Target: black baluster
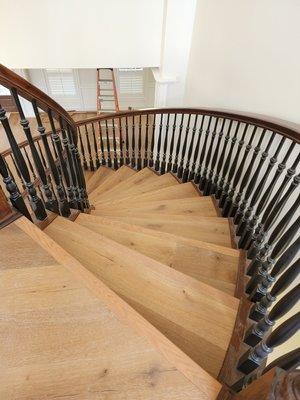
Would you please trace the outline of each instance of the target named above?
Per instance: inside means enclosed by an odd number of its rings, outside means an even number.
[[[107,119],[105,119],[105,130],[106,134],[107,150],[107,163],[108,167],[112,168],[111,155],[110,148],[110,144],[109,131],[108,126]]]
[[[132,117],[132,124],[131,133],[132,131],[131,144],[132,149],[131,152],[131,167],[134,168],[135,168],[136,164],[136,160],[135,156],[136,144],[135,146],[136,141],[135,122],[135,118],[133,114]]]
[[[263,341],[253,349],[249,349],[240,359],[238,363],[237,369],[245,374],[249,374],[260,366],[265,358],[273,351],[273,348],[278,346],[282,344],[292,337],[300,328],[300,312],[299,312],[284,322],[273,331],[265,341]]]
[[[93,143],[95,155],[96,168],[97,170],[100,166],[100,162],[98,152],[98,148],[97,143],[95,130],[93,121],[92,123],[91,121],[92,134],[93,138]]]
[[[77,128],[78,132],[79,139],[80,145],[81,153],[83,161],[83,166],[86,171],[88,168],[87,161],[85,155],[85,149],[83,144],[81,132],[80,127]]]
[[[122,125],[122,121],[120,116],[119,118],[119,136],[120,148],[120,152],[119,165],[120,167],[124,165],[124,159],[123,146],[124,142],[123,142]]]
[[[105,152],[104,144],[103,141],[103,137],[102,130],[101,121],[98,121],[99,137],[100,146],[101,152],[101,165],[106,165]]]
[[[163,114],[161,114],[160,119],[159,127],[159,131],[157,143],[157,149],[156,156],[155,167],[154,167],[156,171],[159,171],[160,167],[160,156],[161,150],[162,136],[163,118]]]
[[[138,141],[138,146],[137,163],[137,170],[141,170],[142,165],[141,152],[142,134],[141,113],[139,116],[139,120]]]
[[[228,163],[227,160],[225,165],[226,169],[224,167],[225,173],[229,169],[228,175],[225,186],[223,182],[223,187],[220,196],[219,207],[224,209],[227,198],[230,193],[234,194],[235,186],[236,188],[235,182],[237,179],[237,175],[235,174],[237,171],[237,164],[240,154],[245,142],[245,137],[248,130],[249,126],[250,125],[246,124],[243,131],[242,136],[238,143],[237,149],[234,157],[232,163],[231,163],[231,159],[233,151],[237,138],[238,130],[239,132],[240,123],[238,123],[236,129],[235,134],[232,140],[230,151],[231,151],[230,160],[228,157]],[[241,163],[238,164],[244,169],[245,158],[248,156],[244,152],[244,156]],[[228,210],[229,213],[231,203],[229,203]],[[232,183],[233,178],[234,182]],[[246,149],[248,148],[246,145]],[[249,151],[251,147],[249,147]]]
[[[22,176],[19,170],[17,165],[16,164],[15,160],[12,154],[10,154],[10,157],[14,165],[15,170],[22,185],[22,187],[25,191],[26,190],[26,186]]]
[[[85,130],[85,134],[87,147],[89,158],[89,162],[90,170],[93,171],[95,170],[93,161],[91,147],[89,135],[89,134],[86,123],[85,125],[84,123]],[[80,126],[78,129],[80,130]]]
[[[271,363],[263,370],[263,374],[264,374],[270,370],[277,367],[286,371],[291,371],[297,369],[300,365],[300,347],[298,348],[293,350],[289,352],[278,358]]]
[[[11,129],[8,119],[7,119],[5,110],[0,106],[0,120],[3,126],[5,131],[11,148],[14,156],[17,167],[23,179],[26,188],[29,195],[30,203],[33,211],[35,215],[38,220],[43,220],[47,218],[47,214],[45,210],[44,206],[41,200],[37,195],[36,189],[33,184],[30,180],[30,175],[25,161]]]
[[[240,185],[239,190],[233,201],[230,209],[229,214],[232,217],[234,217],[234,224],[238,224],[242,215],[244,210],[241,207],[241,212],[237,217],[236,214],[240,206],[240,202],[242,198],[248,182],[250,178],[254,164],[261,149],[261,145],[264,137],[265,131],[264,129],[259,138],[257,145],[254,147],[252,157],[244,174]],[[266,157],[264,154],[263,161],[263,163]],[[254,130],[256,131],[256,126]]]
[[[114,120],[112,117],[112,124],[113,142],[113,156],[114,160],[113,163],[113,167],[116,171],[118,168],[117,151],[116,139],[115,126]]]
[[[178,167],[178,161],[179,153],[181,145],[181,140],[183,127],[184,115],[183,113],[181,116],[181,121],[179,127],[179,132],[177,140],[175,155],[172,172],[175,173],[177,173]]]
[[[190,167],[193,153],[195,137],[196,135],[196,129],[198,117],[198,114],[196,114],[194,118],[194,124],[193,124],[191,140],[189,146],[186,164],[183,172],[182,181],[183,183],[187,182],[190,174]]]
[[[208,122],[207,129],[206,127],[204,141],[201,152],[199,162],[194,180],[194,183],[199,184],[201,180],[202,174],[202,169],[204,160],[206,153],[207,143],[210,132],[210,127],[212,119],[212,116],[210,116]]]
[[[213,177],[215,174],[215,167],[217,164],[222,137],[223,136],[226,119],[223,119],[222,125],[219,134],[215,135],[217,136],[217,143],[214,150],[208,175],[203,192],[204,195],[209,195],[213,193],[213,186],[212,188],[213,182]]]
[[[163,149],[163,153],[161,165],[161,169],[160,170],[161,174],[164,174],[166,171],[166,157],[167,151],[168,141],[169,125],[170,115],[168,112],[167,116],[167,120],[166,125],[164,142]]]
[[[266,335],[269,331],[275,324],[275,322],[293,308],[295,304],[299,301],[300,297],[300,284],[298,284],[284,296],[278,301],[267,315],[257,323],[253,324],[247,331],[245,335],[244,342],[249,345],[253,347],[257,345]]]
[[[185,131],[185,135],[182,148],[179,166],[178,168],[177,177],[181,179],[183,174],[183,170],[186,152],[187,148],[188,136],[189,136],[190,124],[191,114],[189,114],[188,117],[188,119]]]
[[[277,269],[275,268],[279,262],[279,260],[275,265],[270,274],[271,278],[275,283],[269,292],[268,292],[261,298],[259,302],[255,303],[252,307],[249,314],[249,318],[255,321],[258,321],[266,315],[268,309],[276,300],[278,295],[282,293],[294,280],[296,280],[299,275],[300,271],[299,259],[288,268],[290,260],[286,260],[286,263]],[[292,258],[299,251],[300,239],[296,242],[289,248],[291,249],[296,244],[295,252]],[[276,279],[281,272],[282,274],[276,282]]]
[[[125,159],[125,164],[128,165],[130,164],[129,149],[129,140],[128,123],[128,118],[126,115],[125,122],[125,126],[126,138],[125,142],[126,146]]]
[[[148,154],[149,136],[149,115],[147,112],[146,117],[146,129],[145,138],[144,153],[143,168],[147,167],[148,165],[149,154]]]
[[[193,160],[190,173],[189,172],[188,180],[191,181],[195,179],[195,175],[196,165],[199,154],[200,144],[203,131],[203,129],[204,115],[202,115],[200,126],[198,131],[198,135],[194,153],[193,158]],[[198,118],[198,115],[197,116]]]
[[[173,152],[174,150],[175,138],[176,126],[177,114],[174,114],[174,116],[172,128],[172,132],[170,144],[169,156],[167,166],[167,172],[170,172],[172,169]]]
[[[261,226],[258,227],[256,233],[254,230],[257,223],[261,214],[269,199],[274,189],[276,183],[283,170],[286,168],[286,163],[296,143],[292,142],[282,162],[278,166],[271,182],[265,190],[258,205],[252,218],[249,222],[244,233],[243,238],[241,238],[241,242],[240,247],[248,250],[251,244],[256,238],[260,231]],[[271,158],[268,168],[262,180],[264,182],[265,182],[276,161],[275,161],[277,156],[275,152],[275,156]],[[257,188],[250,205],[253,208],[255,202],[257,197],[261,194],[263,187],[262,183]],[[285,138],[282,139],[285,140]]]
[[[219,117],[215,118],[215,122],[212,133],[211,134],[210,143],[206,156],[204,164],[204,168],[202,174],[199,184],[200,191],[204,191],[205,187],[208,177],[208,171],[212,155],[212,151],[215,140],[215,138],[217,134],[217,126],[219,121]]]
[[[39,111],[35,100],[33,100],[32,103],[38,127],[38,132],[40,133],[43,144],[45,150],[48,163],[56,186],[56,190],[58,197],[59,207],[59,211],[61,215],[68,217],[70,214],[70,209],[65,194],[62,184],[60,176],[48,143],[47,136],[44,126],[43,126]],[[52,131],[52,135],[55,135],[56,129],[54,125],[53,119],[50,120]]]
[[[156,120],[156,114],[154,114],[153,117],[152,132],[151,143],[150,150],[149,167],[153,167],[154,163],[153,153],[154,151],[155,136]]]
[[[29,168],[30,169],[33,180],[34,181],[35,181],[37,177],[36,176],[33,166],[27,151],[25,146],[24,148],[23,146],[23,152],[24,150],[25,157],[27,161]]]
[[[252,176],[251,180],[246,189],[244,197],[235,215],[234,223],[238,225],[236,232],[237,232],[237,235],[241,235],[244,231],[247,223],[252,212],[254,204],[256,204],[257,199],[261,192],[263,186],[268,176],[266,173],[264,175],[260,181],[251,199],[250,203],[250,207],[246,210],[248,200],[253,192],[261,171],[266,160],[267,159],[269,150],[272,144],[275,137],[275,133],[273,132],[270,138],[264,151],[262,152],[260,160],[258,165]],[[283,141],[281,141],[280,145],[272,158],[266,171],[269,174],[271,170],[277,161],[277,156],[283,144]],[[254,162],[256,160],[251,160]]]
[[[221,157],[225,162],[223,169],[223,173],[220,178],[220,180],[217,185],[215,196],[216,196],[216,199],[220,199],[219,203],[219,207],[221,207],[225,204],[221,204],[221,197],[224,189],[225,179],[227,172],[231,163],[232,155],[235,144],[237,140],[237,135],[240,128],[240,122],[237,123],[235,128],[233,137],[231,138],[229,150],[226,158],[225,158],[227,142],[228,143],[230,139],[230,134],[232,126],[233,120],[231,120],[227,134],[225,138],[225,143]],[[226,184],[227,186],[227,190],[229,189],[229,185],[228,180]],[[230,180],[231,182],[231,177]]]
[[[5,162],[1,154],[0,155],[0,174],[2,175],[3,181],[9,194],[10,194],[10,199],[12,206],[16,208],[22,214],[30,220],[31,220],[31,218],[30,214],[20,193],[16,184],[8,172],[8,170]]]

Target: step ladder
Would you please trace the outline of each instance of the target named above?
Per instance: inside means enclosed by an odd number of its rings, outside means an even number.
[[[119,110],[118,96],[117,92],[114,72],[113,68],[97,68],[97,114],[103,113],[118,112]]]

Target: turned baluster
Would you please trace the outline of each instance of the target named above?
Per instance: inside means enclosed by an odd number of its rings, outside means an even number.
[[[38,131],[40,134],[46,154],[47,160],[56,186],[56,191],[58,195],[59,210],[60,214],[66,217],[70,215],[70,209],[65,195],[65,191],[64,191],[59,173],[48,143],[47,136],[44,126],[43,126],[39,111],[35,100],[33,100],[32,103],[38,127]],[[51,120],[52,135],[55,135],[56,130],[54,125],[53,118]]]
[[[114,118],[112,118],[112,125],[113,143],[113,167],[116,171],[118,168],[117,149],[116,137],[115,126]]]
[[[101,165],[106,165],[105,152],[104,142],[103,139],[103,134],[102,130],[101,121],[98,121],[99,137],[100,146],[101,152]]]
[[[295,142],[292,142],[287,151],[282,162],[283,163],[279,163],[271,182],[265,190],[258,205],[255,210],[254,214],[251,219],[247,225],[240,243],[239,246],[247,250],[248,250],[252,243],[257,237],[260,231],[261,227],[259,227],[260,223],[259,223],[256,232],[255,228],[260,216],[268,202],[276,184],[282,172],[286,168],[286,164],[295,146]],[[266,172],[263,179],[265,182],[274,164],[273,164],[277,157],[273,157],[270,161],[270,163]],[[255,195],[253,197],[254,199],[262,193],[263,185],[258,185]]]
[[[180,161],[177,173],[178,178],[182,178],[183,172],[184,163],[187,146],[188,139],[190,127],[190,124],[191,114],[188,114],[188,119],[185,131],[185,134],[182,148],[181,153]]]
[[[95,170],[92,155],[91,146],[90,141],[89,134],[87,126],[87,124],[84,124],[85,129],[85,133],[87,148],[89,156],[89,162],[90,170],[93,171]],[[79,129],[80,131],[80,128]]]
[[[267,334],[271,328],[275,325],[276,321],[290,311],[299,300],[300,296],[300,284],[298,284],[284,296],[274,306],[269,313],[265,315],[263,319],[249,327],[249,328],[245,334],[244,342],[249,345],[253,347],[257,345]]]
[[[200,184],[202,175],[202,169],[206,152],[207,145],[208,139],[210,133],[210,129],[212,118],[212,116],[210,116],[208,122],[205,132],[204,141],[201,152],[199,162],[196,173],[194,181],[196,184]]]
[[[177,114],[174,114],[174,116],[172,128],[172,132],[170,144],[169,156],[167,166],[167,172],[170,172],[172,168],[173,153],[174,149],[175,139],[176,126]]]
[[[80,148],[82,157],[83,165],[84,169],[87,170],[88,168],[87,162],[85,154],[85,150],[82,138],[82,136],[81,131],[79,126],[77,129],[79,138]]]
[[[240,206],[240,202],[243,196],[245,190],[250,178],[254,164],[261,149],[261,145],[264,138],[265,131],[264,129],[259,138],[257,145],[254,147],[252,155],[245,173],[244,172],[243,176],[238,192],[235,197],[234,200],[231,205],[229,213],[229,216],[234,217],[234,223],[237,224],[239,223],[239,216],[235,216]],[[262,161],[264,162],[267,156],[267,152],[266,154],[265,152],[261,160]],[[243,210],[243,205],[241,205],[241,214],[238,215],[243,215],[244,209]],[[249,195],[249,191],[247,191],[248,193],[247,194]],[[256,128],[255,126],[255,132],[256,130],[257,126]]]
[[[217,164],[219,153],[219,151],[222,139],[224,132],[224,128],[226,120],[224,117],[222,124],[219,134],[215,135],[217,136],[217,143],[214,150],[213,156],[211,162],[210,169],[208,175],[208,177],[205,184],[204,191],[203,190],[204,195],[210,195],[214,190],[213,186],[212,188],[213,182],[213,178],[214,174],[216,176],[217,172],[215,171],[215,167]]]
[[[149,139],[149,115],[147,112],[146,119],[146,129],[145,136],[144,153],[143,168],[147,167],[148,165],[149,153],[148,155]]]
[[[4,129],[14,156],[15,162],[17,167],[24,182],[27,192],[29,196],[30,204],[35,215],[38,220],[43,220],[47,218],[47,214],[43,204],[41,200],[37,195],[36,189],[30,179],[30,175],[25,161],[18,145],[11,129],[5,110],[0,106],[0,120],[2,124]]]
[[[96,164],[96,168],[97,170],[100,166],[100,163],[98,151],[98,147],[96,138],[96,134],[94,124],[92,121],[91,125],[93,141],[94,150],[95,154]]]
[[[160,117],[159,130],[158,134],[157,147],[156,155],[155,168],[156,171],[159,171],[160,167],[160,157],[162,140],[162,136],[163,120],[163,114],[161,114]]]
[[[229,171],[229,167],[231,164],[232,155],[237,139],[237,135],[240,128],[240,122],[237,123],[235,128],[233,137],[230,139],[230,134],[233,121],[234,120],[231,120],[227,135],[226,134],[225,141],[225,146],[223,147],[223,151],[220,159],[221,161],[221,157],[225,162],[223,168],[223,172],[221,175],[220,182],[219,180],[218,185],[216,181],[217,188],[216,189],[216,194],[215,192],[216,199],[220,199],[219,202],[219,207],[221,207],[225,204],[221,204],[221,198],[222,194],[225,189],[224,185],[225,183],[225,178],[227,174],[227,171]],[[226,159],[225,157],[226,151],[226,147],[229,140],[230,140],[230,145],[228,153]],[[227,192],[229,188],[229,184],[227,179],[226,185],[228,185],[227,188]],[[233,178],[228,175],[228,179],[232,179]],[[222,170],[220,170],[219,175],[221,171]],[[233,172],[232,175],[233,177]]]
[[[246,239],[244,236],[245,230],[249,221],[254,207],[260,195],[264,188],[266,191],[265,185],[270,174],[275,164],[276,164],[278,155],[284,143],[285,139],[286,138],[282,138],[274,154],[270,159],[269,163],[265,172],[262,177],[258,183],[253,195],[250,201],[249,207],[246,209],[248,201],[247,200],[251,194],[254,189],[254,187],[259,175],[259,172],[256,172],[253,176],[245,194],[244,199],[236,215],[235,219],[236,223],[239,220],[238,226],[236,231],[237,235],[242,236],[239,242],[239,246],[242,247],[246,243]],[[259,166],[258,165],[257,171],[260,171],[263,165],[264,161],[267,156],[269,150],[268,145],[266,149],[262,154]],[[245,209],[247,210],[243,213],[243,212]]]
[[[9,173],[8,170],[7,166],[1,154],[0,155],[0,174],[2,175],[3,181],[10,196],[10,200],[13,207],[14,207],[30,220],[31,220],[31,218],[30,214],[20,193],[16,184]]]
[[[260,343],[255,347],[253,349],[249,349],[240,359],[236,368],[243,373],[248,374],[257,369],[273,350],[276,347],[284,343],[289,339],[299,330],[300,324],[300,312],[299,312],[288,319],[275,329],[268,337],[268,338]]]
[[[135,118],[133,114],[132,119],[131,136],[131,167],[134,168],[135,168],[136,164],[135,153],[135,135],[136,137],[135,128]]]
[[[195,175],[196,165],[199,154],[200,144],[203,131],[204,115],[202,115],[200,126],[198,132],[197,140],[193,157],[193,163],[192,161],[191,171],[189,172],[188,181],[191,181],[195,179]],[[196,119],[198,116],[197,114]]]
[[[120,150],[119,165],[120,167],[124,165],[124,161],[123,144],[124,144],[123,139],[122,122],[121,118],[120,116],[118,120],[119,128],[119,134]]]
[[[278,295],[282,293],[294,280],[296,280],[300,272],[300,268],[299,259],[295,262],[288,268],[290,262],[299,250],[300,240],[299,238],[289,249],[291,249],[291,252],[294,245],[294,251],[291,258],[286,260],[285,264],[279,266],[279,259],[273,268],[270,274],[270,278],[265,278],[268,282],[271,280],[275,282],[273,286],[269,292],[266,291],[263,297],[261,297],[260,301],[255,303],[252,307],[249,314],[249,318],[255,321],[258,321],[266,315],[268,309],[276,300]],[[283,273],[282,274],[276,282],[276,280],[279,274]],[[285,252],[282,256],[283,256],[287,253]]]
[[[188,181],[190,174],[190,166],[192,158],[193,151],[194,147],[194,143],[196,134],[196,129],[198,117],[197,113],[194,118],[194,124],[193,124],[191,140],[189,146],[186,164],[183,172],[182,181],[184,183]],[[196,152],[196,148],[195,151],[193,152]]]
[[[286,371],[296,370],[300,365],[300,347],[298,348],[293,350],[276,359],[271,363],[263,370],[263,374],[276,367],[277,367]]]
[[[154,153],[155,136],[156,122],[156,114],[154,114],[153,117],[152,129],[152,133],[150,149],[149,167],[153,167],[154,161],[153,153]]]
[[[106,139],[107,157],[107,165],[109,168],[112,167],[111,155],[110,146],[110,142],[109,131],[107,119],[105,119],[105,131]]]
[[[179,126],[179,131],[176,146],[175,155],[174,159],[172,172],[175,173],[177,173],[178,169],[178,163],[179,153],[181,145],[181,141],[183,126],[184,118],[184,114],[182,114],[181,117],[180,125]]]
[[[167,119],[166,124],[164,142],[163,149],[163,153],[161,165],[161,169],[160,170],[161,174],[164,174],[166,171],[166,158],[168,142],[169,128],[170,115],[168,112],[167,117]]]
[[[130,164],[129,147],[129,129],[128,122],[128,118],[126,115],[125,120],[125,165],[129,165]]]
[[[204,164],[204,168],[200,179],[199,186],[200,190],[204,190],[208,177],[207,175],[210,162],[212,154],[212,151],[216,135],[217,135],[217,130],[216,132],[218,121],[219,123],[219,118],[218,116],[215,120],[215,122],[213,130],[210,136],[210,143],[206,156]]]
[[[141,170],[142,166],[141,148],[142,142],[142,129],[141,118],[141,114],[139,115],[138,130],[138,146],[137,163],[137,170]]]

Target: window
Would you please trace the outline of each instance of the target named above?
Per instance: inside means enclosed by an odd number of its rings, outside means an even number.
[[[144,91],[144,87],[143,70],[142,68],[135,68],[131,69],[119,69],[119,85],[120,95],[125,94],[142,95]]]
[[[1,85],[0,86],[0,95],[2,96],[6,95],[4,96],[10,95],[10,93],[9,89],[8,89],[5,87]]]
[[[50,92],[54,97],[58,96],[71,97],[76,96],[77,92],[76,91],[76,86],[73,71],[72,69],[46,69],[46,76]]]

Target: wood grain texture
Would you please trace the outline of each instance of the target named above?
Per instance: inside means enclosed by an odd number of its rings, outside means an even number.
[[[194,362],[161,333],[123,301],[111,290],[97,278],[94,274],[90,272],[79,262],[48,236],[37,228],[24,218],[20,218],[16,223],[18,226],[47,251],[51,253],[55,259],[69,271],[81,283],[85,286],[115,314],[119,321],[131,328],[138,336],[146,339],[148,344],[154,347],[168,362],[190,381],[195,385],[197,389],[194,396],[186,390],[182,390],[177,396],[176,390],[172,388],[157,396],[151,393],[148,397],[150,399],[164,399],[169,398],[171,393],[172,398],[191,398],[207,400],[215,400],[222,386],[199,366]],[[128,393],[122,384],[129,381],[121,374],[121,384],[117,392],[113,391],[108,393],[110,388],[106,386],[108,399],[124,399],[124,394]],[[131,399],[147,399],[140,390],[136,397],[129,393],[127,397]],[[127,342],[126,337],[121,337],[118,343],[122,346],[124,342],[127,349]],[[124,371],[135,362],[126,357],[127,363]],[[118,357],[118,352],[118,348],[113,350],[114,355]],[[77,374],[72,382],[76,383],[79,378]],[[118,384],[118,379],[113,379],[114,385]],[[181,379],[179,374],[174,380]],[[63,377],[60,373],[56,375]],[[109,340],[109,334],[106,339]],[[132,382],[136,382],[135,378]]]
[[[149,214],[144,213],[137,216],[110,216],[110,218],[114,220],[117,225],[120,222],[124,222],[145,227],[151,229],[169,233],[179,236],[214,244],[226,247],[231,248],[231,241],[228,220],[223,218],[215,217],[192,217],[176,215],[169,216],[167,215],[153,213]],[[97,210],[93,210],[90,215],[97,215]]]
[[[221,367],[232,333],[238,306],[237,299],[162,264],[103,236],[95,233],[75,223],[70,222],[59,217],[46,229],[46,233],[56,241],[113,290],[124,298],[131,305],[203,368],[213,376],[217,376]]]
[[[190,198],[166,200],[160,200],[144,203],[145,202],[140,202],[132,206],[130,202],[126,205],[118,206],[116,210],[115,205],[108,205],[104,206],[99,204],[95,204],[95,209],[99,214],[106,215],[133,215],[137,215],[140,213],[151,213],[171,215],[184,215],[193,216],[216,217],[217,215],[215,208],[210,198],[210,197],[201,197],[196,198]]]
[[[81,214],[75,222],[124,245],[192,277],[227,293],[234,295],[237,278],[237,273],[239,264],[240,252],[229,248],[178,236],[163,232],[157,231],[140,226],[121,222],[116,223],[112,219],[99,216]]]
[[[107,192],[114,189],[114,187],[120,184],[125,182],[128,179],[134,175],[138,172],[134,170],[133,169],[126,166],[123,166],[120,168],[111,175],[106,180],[96,187],[91,191],[90,192],[90,197],[93,201],[99,196],[105,192]]]
[[[86,185],[88,195],[90,193],[99,186],[103,184],[107,178],[115,174],[115,171],[111,169],[104,166],[101,166],[100,168],[93,173],[91,177],[87,180]]]

